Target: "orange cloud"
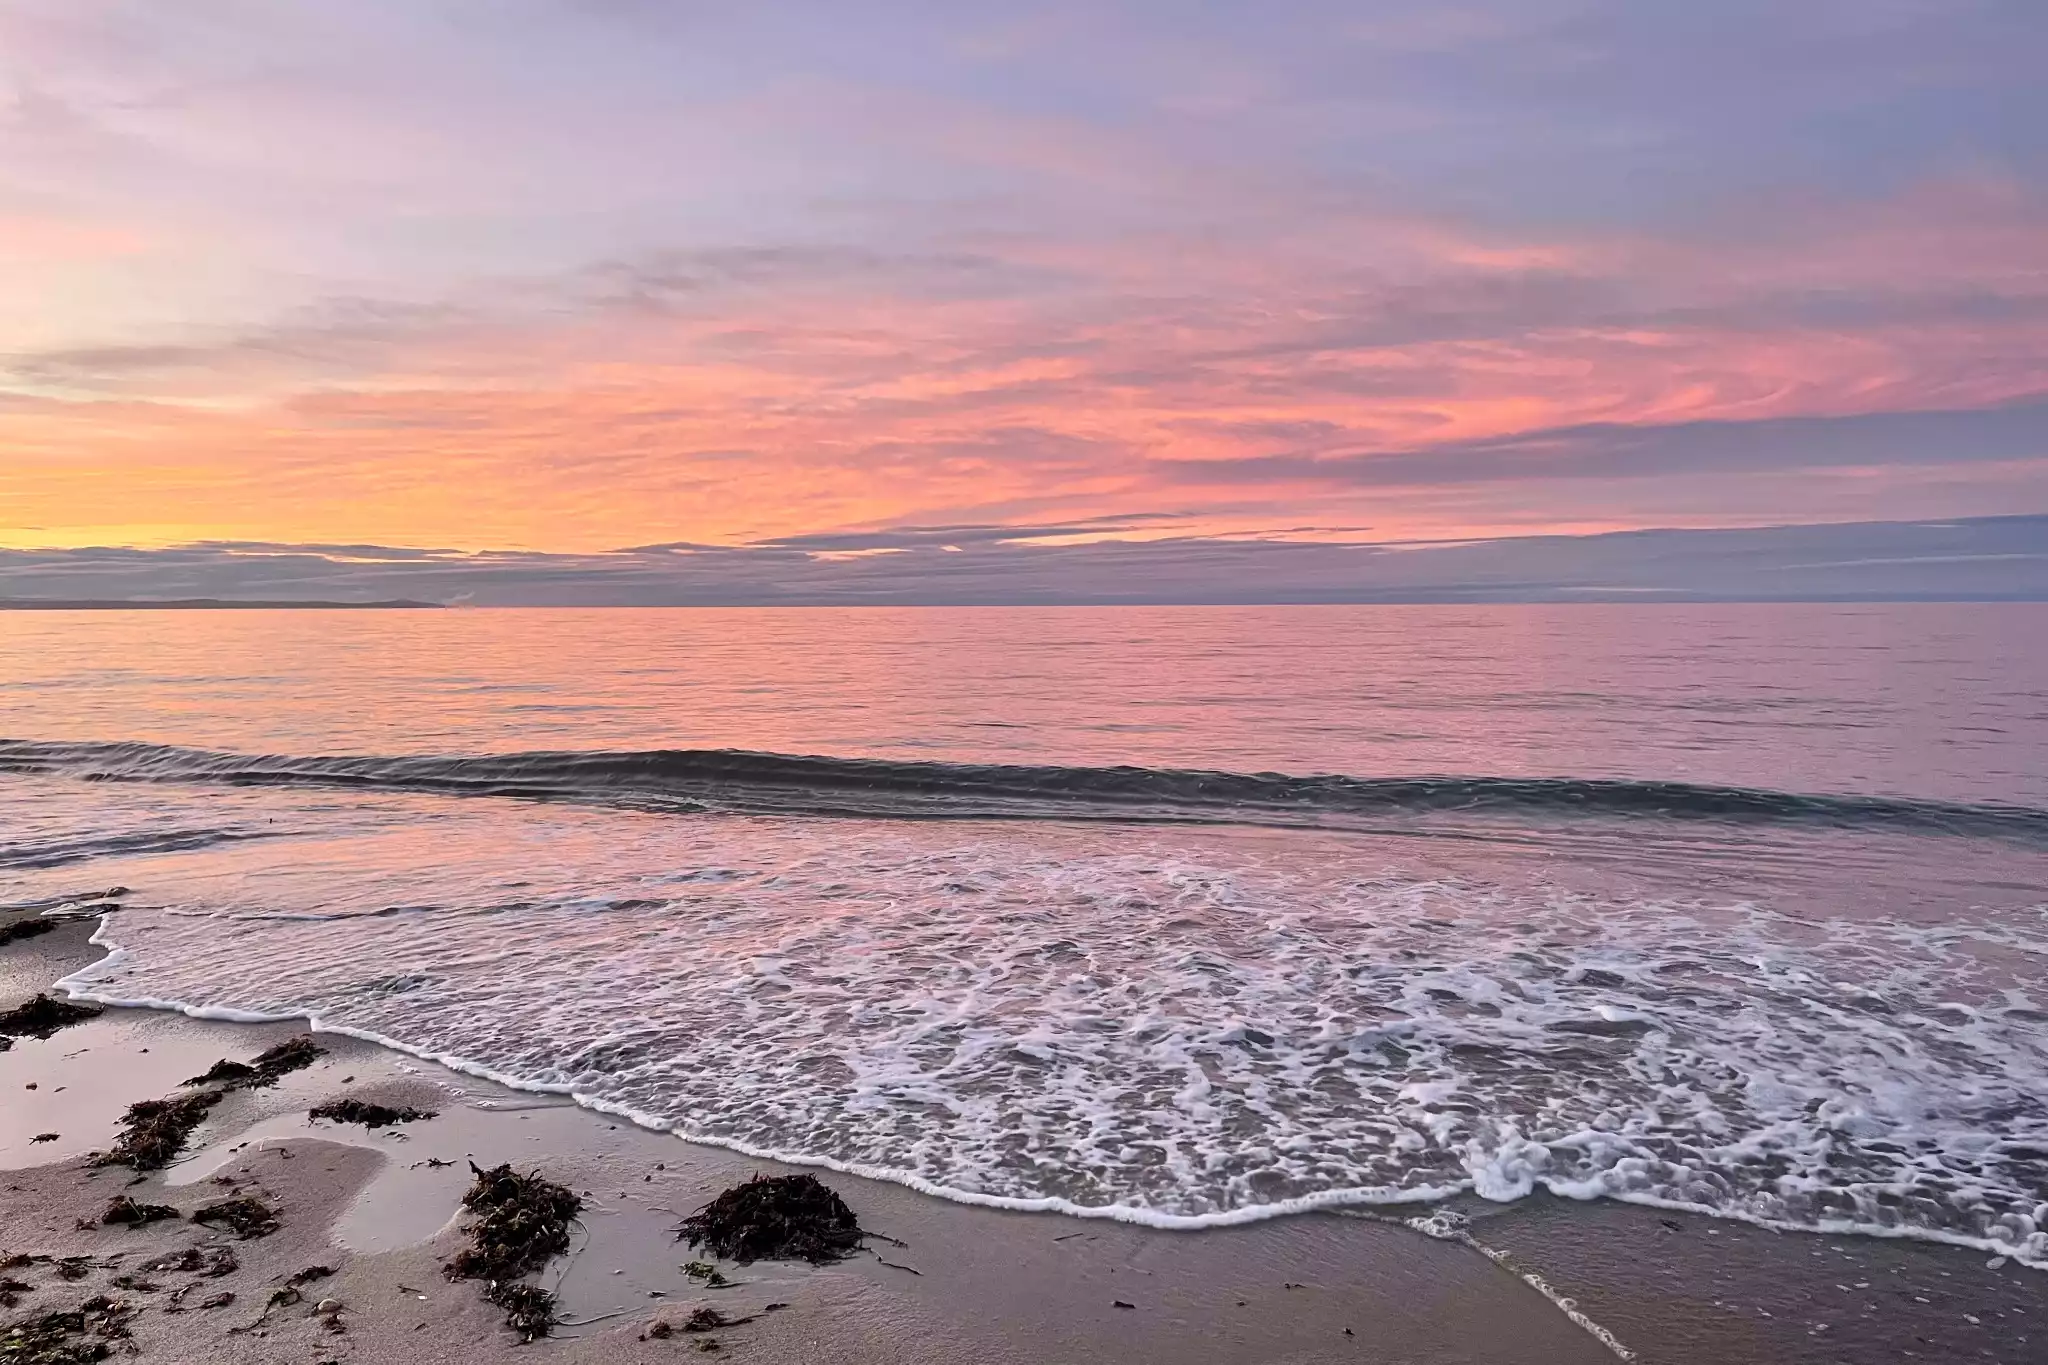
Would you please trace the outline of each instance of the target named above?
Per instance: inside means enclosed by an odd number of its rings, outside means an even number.
[[[593,549],[670,540],[737,542],[829,528],[1176,510],[1180,529],[1225,531],[1324,514],[1372,523],[1378,535],[1469,535],[1514,527],[1540,499],[1508,482],[1431,485],[1424,476],[1367,490],[1319,473],[1318,462],[1379,453],[1407,455],[1583,424],[1653,425],[1991,406],[2048,391],[2048,216],[2034,199],[1993,183],[1927,185],[1873,209],[1788,207],[1745,236],[1525,238],[1411,216],[1323,213],[1307,225],[1074,239],[973,237],[893,254],[862,248],[679,253],[551,280],[486,284],[436,306],[351,306],[290,316],[265,329],[158,343],[16,353],[17,397],[0,399],[0,538],[17,545],[251,539]],[[1598,530],[1636,516],[1588,502],[1559,525]],[[1222,466],[1270,455],[1289,460],[1252,486]]]

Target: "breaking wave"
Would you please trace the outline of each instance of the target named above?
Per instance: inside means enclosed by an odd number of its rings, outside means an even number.
[[[1447,845],[1329,830],[668,815],[587,805],[255,789],[233,799],[266,807],[295,835],[117,862],[130,893],[99,935],[116,952],[66,981],[76,995],[224,1018],[300,1017],[709,1143],[877,1176],[956,1199],[1183,1228],[1242,1222],[1317,1206],[1427,1202],[1461,1190],[1508,1201],[1538,1190],[1692,1209],[1770,1225],[1952,1241],[2048,1266],[2047,907],[2034,898],[1916,921],[1851,905],[1822,911],[1699,890],[1697,868],[1646,862],[1572,886],[1554,846]],[[178,815],[222,802],[218,789],[164,787],[145,794]],[[1838,835],[1804,841],[1815,867],[1832,868]],[[80,794],[129,799],[138,790],[75,785]]]
[[[266,836],[260,832],[201,828],[148,831],[37,842],[0,842],[0,869],[44,869],[114,857],[194,850],[214,844]]]
[[[1235,1223],[1316,1207],[1552,1193],[1686,1208],[1767,1225],[1957,1242],[2048,1268],[2048,914],[2040,875],[2048,812],[2027,807],[1613,779],[1387,778],[804,757],[732,750],[308,757],[139,744],[0,741],[0,856],[12,912],[101,904],[107,956],[64,983],[78,996],[230,1019],[298,1017],[701,1141],[896,1181],[953,1199],[1186,1228]]]
[[[1612,778],[1451,776],[1373,778],[1135,767],[1036,766],[792,755],[724,749],[542,752],[459,756],[331,756],[249,755],[143,743],[0,740],[0,773],[61,776],[100,781],[159,781],[281,787],[335,787],[783,814],[899,817],[1113,819],[1166,822],[1316,825],[1424,813],[1576,814],[1831,827],[1878,825],[1904,832],[1943,833],[2048,844],[2048,809],[1867,795],[1811,795],[1742,787]]]

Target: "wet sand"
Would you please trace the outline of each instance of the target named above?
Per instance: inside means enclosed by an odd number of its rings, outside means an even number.
[[[187,1362],[665,1361],[699,1356],[705,1335],[647,1336],[702,1305],[754,1321],[714,1332],[719,1356],[765,1362],[1381,1362],[1411,1365],[1595,1365],[1625,1357],[1682,1365],[1959,1360],[2037,1364],[2048,1359],[2048,1275],[1963,1250],[1899,1242],[1793,1235],[1621,1205],[1529,1200],[1509,1207],[1468,1202],[1473,1243],[1438,1240],[1383,1219],[1316,1214],[1194,1234],[967,1207],[853,1176],[826,1175],[869,1228],[899,1241],[836,1267],[720,1264],[736,1286],[715,1291],[691,1284],[672,1231],[681,1216],[750,1174],[784,1168],[639,1129],[562,1101],[525,1095],[341,1037],[322,1035],[330,1055],[270,1090],[234,1093],[215,1110],[176,1165],[133,1186],[126,1168],[92,1169],[84,1154],[107,1146],[128,1103],[167,1094],[220,1057],[244,1060],[299,1028],[210,1023],[152,1011],[116,1011],[0,1055],[0,1253],[91,1257],[77,1281],[44,1262],[7,1272],[30,1285],[0,1323],[70,1307],[103,1292],[139,1309],[131,1324],[141,1359]],[[455,1250],[468,1160],[535,1167],[587,1196],[578,1245],[545,1273],[569,1321],[550,1341],[522,1347],[471,1283],[448,1282],[438,1268]],[[117,1192],[187,1211],[236,1190],[257,1193],[280,1209],[281,1230],[247,1242],[176,1220],[137,1229],[83,1227]],[[0,1007],[10,1006],[96,955],[83,924],[0,950]],[[308,1106],[346,1096],[436,1109],[436,1119],[378,1131],[309,1121]],[[240,1268],[219,1278],[138,1270],[166,1252],[215,1243],[232,1248]],[[298,1304],[263,1308],[288,1275],[315,1264],[333,1268]],[[342,1303],[337,1333],[312,1312],[320,1298]],[[237,1296],[224,1308],[195,1307],[221,1291]]]

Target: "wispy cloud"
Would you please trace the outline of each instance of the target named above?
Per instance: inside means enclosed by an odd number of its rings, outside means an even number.
[[[1669,474],[1718,475],[1845,466],[1875,471],[1892,466],[2048,461],[2048,401],[1982,409],[1869,413],[1835,417],[1783,417],[1744,421],[1702,421],[1657,425],[1597,423],[1519,432],[1499,437],[1442,444],[1410,452],[1346,450],[1333,432],[1316,432],[1317,440],[1286,454],[1168,463],[1169,478],[1192,483],[1294,483],[1386,487],[1655,477]]]
[[[801,0],[731,10],[559,0],[482,15],[464,0],[151,5],[138,0],[25,0],[0,10],[0,151],[11,171],[0,193],[0,543],[224,539],[597,549],[629,542],[907,549],[898,526],[1106,526],[1171,505],[1179,532],[1214,536],[1288,524],[1367,524],[1406,536],[1972,513],[2045,504],[2048,458],[2038,440],[2048,358],[2048,95],[2023,56],[2048,43],[2048,11],[2022,0],[1706,7],[1669,0],[1477,0],[1457,6],[1297,1],[1252,11],[1127,3],[881,11],[862,20]]]

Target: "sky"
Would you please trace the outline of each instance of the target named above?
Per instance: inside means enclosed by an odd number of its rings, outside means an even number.
[[[1308,0],[1045,3],[603,0],[0,0],[0,547],[44,551],[330,546],[585,557],[652,545],[796,555],[820,567],[917,551],[945,575],[947,534],[1014,556],[1161,540],[1235,564],[1242,548],[1557,537],[1635,529],[1944,521],[2048,509],[2048,8],[2036,0]]]

